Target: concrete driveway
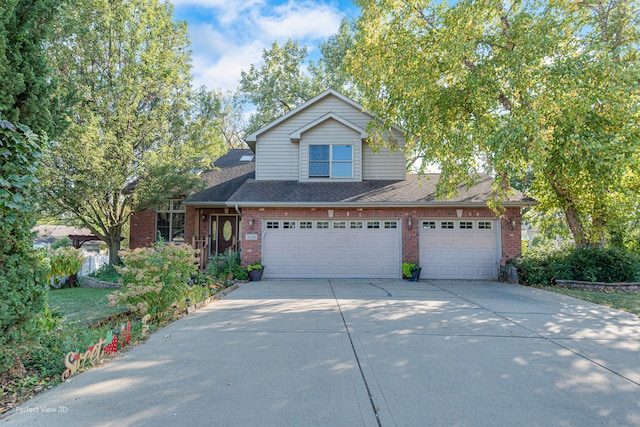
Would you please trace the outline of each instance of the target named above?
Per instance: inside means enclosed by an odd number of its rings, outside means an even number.
[[[246,284],[225,298],[153,334],[147,342],[99,368],[83,373],[26,403],[3,421],[9,425],[42,426],[112,425],[117,426],[490,426],[640,426],[640,320],[636,316],[533,288],[487,282],[425,281],[417,283],[381,280],[323,280],[273,281]]]

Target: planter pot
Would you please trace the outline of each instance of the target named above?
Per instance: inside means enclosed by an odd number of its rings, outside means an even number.
[[[255,269],[248,272],[249,279],[252,281],[260,281],[262,278],[263,273],[264,269]]]
[[[411,277],[410,277],[406,280],[410,281],[415,282],[419,281],[420,271],[421,273],[421,268],[416,269],[411,271]]]

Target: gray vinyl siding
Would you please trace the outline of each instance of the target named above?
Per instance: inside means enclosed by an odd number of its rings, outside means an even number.
[[[367,144],[363,144],[363,152],[362,156],[363,170],[362,180],[404,180],[406,177],[406,159],[404,153],[404,140],[402,134],[398,132],[394,132],[394,138],[401,144],[400,148],[396,150],[392,150],[387,147],[381,147],[376,152]]]
[[[292,142],[290,137],[292,133],[326,114],[331,112],[364,129],[372,118],[367,114],[331,95],[302,110],[258,136],[256,147],[256,180],[295,180],[308,179],[308,152],[301,152],[301,146],[308,142],[305,138],[318,138],[316,129],[326,129],[332,136],[325,138],[349,136],[352,140],[360,140],[358,135],[352,130],[333,120],[329,120],[304,133],[300,142]],[[381,150],[379,154],[371,155],[371,151],[366,144],[357,144],[361,149],[359,154],[354,149],[354,163],[358,158],[358,165],[354,165],[354,176],[358,179],[404,179],[405,169],[404,156],[400,153],[389,154],[388,150]],[[367,168],[379,168],[380,170],[367,171]]]

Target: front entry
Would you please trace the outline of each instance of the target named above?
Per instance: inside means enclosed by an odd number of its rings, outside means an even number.
[[[211,248],[212,255],[222,254],[228,250],[235,252],[239,250],[237,243],[238,243],[237,234],[238,236],[238,217],[234,215],[211,215],[211,231],[210,235],[212,240],[210,248]]]

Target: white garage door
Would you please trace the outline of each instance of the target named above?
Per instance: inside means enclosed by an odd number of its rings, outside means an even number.
[[[401,237],[399,220],[265,220],[263,242],[263,261],[265,267],[264,278],[400,278]]]
[[[422,267],[421,278],[444,279],[493,279],[497,277],[498,253],[498,233],[496,221],[488,220],[426,220],[420,221],[420,266]]]

